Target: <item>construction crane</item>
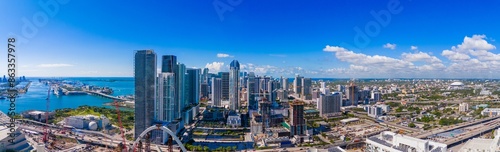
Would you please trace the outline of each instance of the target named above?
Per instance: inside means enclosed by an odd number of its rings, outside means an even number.
[[[43,141],[44,143],[48,142],[48,133],[49,135],[48,126],[48,117],[49,113],[50,99],[50,95],[51,87],[49,84],[48,95],[47,93],[46,104],[46,111],[45,115],[46,117],[45,121],[46,125],[44,127],[44,132]]]
[[[119,122],[119,124],[121,135],[123,139],[123,143],[124,149],[126,149],[128,152],[126,144],[126,139],[123,131],[123,127],[121,119],[121,116],[118,103],[115,99],[114,103],[116,108],[118,120]]]

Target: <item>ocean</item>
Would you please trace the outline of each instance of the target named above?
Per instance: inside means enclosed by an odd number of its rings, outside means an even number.
[[[16,113],[20,113],[27,110],[40,110],[45,111],[47,108],[47,95],[49,86],[43,84],[38,81],[41,78],[26,78],[33,82],[27,92],[23,94],[19,94],[19,96],[16,100]],[[109,87],[113,89],[113,96],[131,95],[134,94],[134,77],[120,77],[116,78],[108,77],[95,78],[87,77],[78,78],[74,77],[72,78],[56,78],[61,80],[78,81],[87,84],[102,87]],[[64,96],[66,95],[56,96],[51,91],[50,96],[49,110],[52,111],[56,109],[71,108],[75,108],[83,105],[94,106],[100,106],[109,107],[102,104],[106,103],[113,101],[111,99],[90,95],[78,95]],[[10,107],[10,103],[8,99],[0,100],[0,108],[2,112],[7,113]],[[42,79],[48,79],[47,77]]]

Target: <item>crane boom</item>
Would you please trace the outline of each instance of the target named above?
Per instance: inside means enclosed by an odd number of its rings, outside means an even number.
[[[47,142],[48,140],[48,132],[49,134],[48,127],[48,117],[49,113],[50,99],[50,95],[51,87],[49,83],[48,95],[47,93],[46,104],[46,111],[45,115],[46,117],[45,121],[46,125],[44,127],[44,133],[43,142]]]
[[[123,127],[121,119],[121,116],[118,103],[115,99],[114,103],[116,108],[117,114],[118,119],[120,128],[121,135],[123,139],[123,143],[124,149],[127,149],[126,143],[126,139],[123,131]]]

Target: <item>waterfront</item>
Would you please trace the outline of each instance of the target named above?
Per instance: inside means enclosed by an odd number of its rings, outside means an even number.
[[[27,78],[33,82],[30,87],[26,93],[20,94],[16,101],[16,112],[19,113],[28,110],[46,110],[46,101],[48,88],[49,87],[38,81],[39,78]],[[50,105],[49,110],[53,111],[53,110],[57,109],[68,108],[75,108],[82,105],[97,106],[102,106],[109,107],[102,104],[113,101],[111,99],[90,95],[55,96],[51,91],[50,98]],[[132,77],[127,78],[57,78],[70,81],[79,81],[85,84],[93,85],[103,87],[111,87],[114,91],[113,96],[117,96],[130,95],[134,93],[134,82]],[[2,112],[7,113],[9,106],[10,102],[7,100],[0,100],[0,108]]]

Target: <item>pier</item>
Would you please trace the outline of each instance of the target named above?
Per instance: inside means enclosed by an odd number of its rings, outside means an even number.
[[[84,91],[92,95],[95,95],[107,98],[114,100],[121,101],[125,101],[124,99],[113,96],[99,92],[89,91]]]

